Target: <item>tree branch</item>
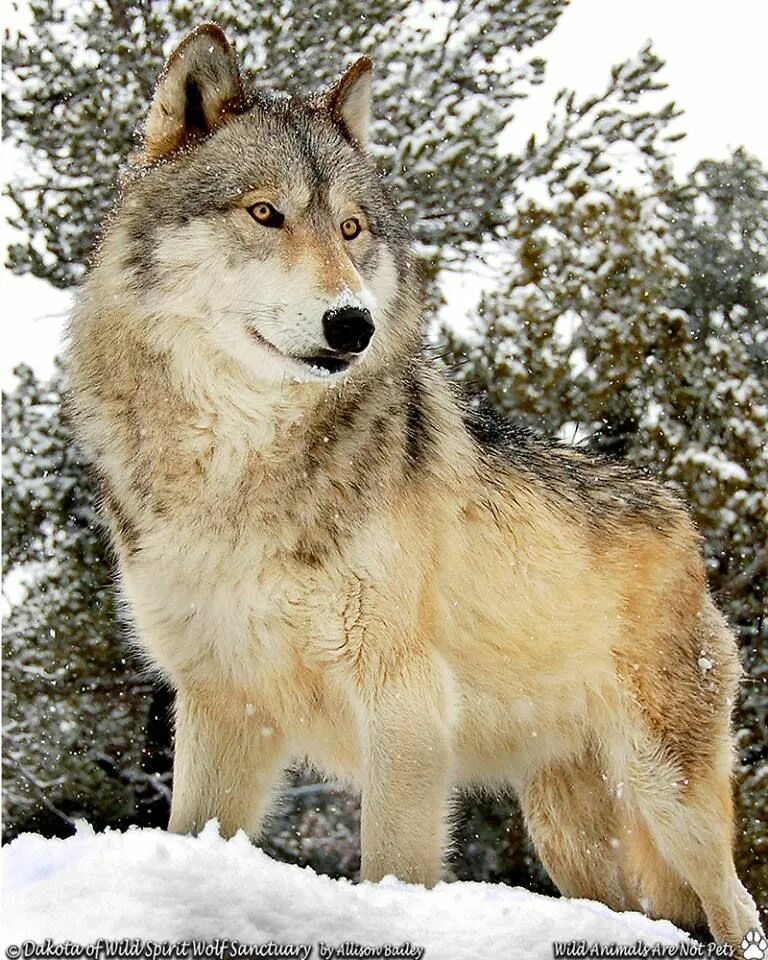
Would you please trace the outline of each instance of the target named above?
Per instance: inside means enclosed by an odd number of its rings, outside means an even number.
[[[724,596],[737,597],[745,593],[757,576],[768,568],[768,548],[763,548],[746,568],[723,584],[717,592],[716,596],[720,598]]]
[[[60,810],[48,799],[42,787],[28,770],[14,758],[6,756],[5,760],[14,767],[17,772],[29,783],[41,804],[52,813],[74,829],[76,825],[75,821]]]

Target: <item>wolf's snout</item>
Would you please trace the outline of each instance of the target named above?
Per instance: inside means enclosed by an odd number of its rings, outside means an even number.
[[[323,315],[323,327],[325,336],[329,345],[333,350],[343,353],[360,353],[366,349],[372,337],[375,328],[368,310],[355,307],[343,307],[329,310]]]

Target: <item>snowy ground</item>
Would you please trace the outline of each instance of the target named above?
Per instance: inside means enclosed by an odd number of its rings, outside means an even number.
[[[675,944],[686,937],[668,922],[654,922],[638,914],[617,914],[595,902],[560,900],[534,895],[522,889],[479,883],[442,884],[430,891],[388,879],[377,885],[335,881],[306,869],[274,862],[240,835],[229,842],[222,840],[212,822],[198,838],[174,836],[155,829],[97,834],[84,824],[75,836],[61,841],[27,833],[3,849],[3,946],[47,939],[82,944],[133,937],[143,941],[142,956],[159,957],[160,942],[224,940],[245,944],[286,943],[312,945],[311,957],[333,956],[319,944],[410,945],[423,948],[428,960],[535,960],[553,957],[552,941],[584,940],[603,943]],[[308,951],[282,955],[308,956]],[[418,957],[413,950],[400,955]]]

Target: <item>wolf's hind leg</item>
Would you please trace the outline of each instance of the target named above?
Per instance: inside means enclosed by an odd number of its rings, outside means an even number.
[[[699,770],[691,774],[683,789],[677,786],[670,788],[662,781],[639,783],[633,790],[633,797],[644,820],[657,851],[670,866],[696,893],[706,916],[712,934],[718,942],[729,944],[738,950],[743,936],[750,930],[759,928],[758,914],[754,902],[737,877],[732,855],[733,813],[729,772],[725,763],[720,769]]]
[[[693,622],[669,645],[655,635],[635,637],[634,644],[645,648],[636,658],[646,666],[640,673],[624,670],[625,683],[636,677],[634,703],[641,709],[641,722],[624,736],[625,752],[614,757],[627,783],[627,797],[640,820],[644,823],[656,852],[697,895],[714,938],[738,949],[745,933],[759,925],[755,904],[738,879],[733,861],[732,738],[730,731],[730,706],[736,694],[740,671],[735,642],[724,620],[706,596]],[[649,646],[656,648],[656,660],[649,654]]]
[[[176,727],[172,801],[169,830],[176,833],[193,833],[199,831],[210,818],[218,818],[222,836],[231,837],[241,828],[253,837],[257,836],[270,798],[271,789],[280,771],[284,756],[284,739],[272,723],[235,691],[225,688],[196,688],[178,689],[176,701]]]
[[[623,826],[617,801],[599,770],[595,757],[585,755],[542,768],[534,774],[523,789],[520,798],[527,825],[537,851],[552,879],[564,896],[597,900],[616,910],[638,909],[631,890],[626,887],[620,865],[620,852]]]

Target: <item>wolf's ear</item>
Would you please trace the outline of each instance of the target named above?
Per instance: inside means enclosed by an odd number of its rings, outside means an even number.
[[[369,57],[362,57],[351,65],[335,84],[321,97],[321,102],[330,113],[333,120],[339,125],[346,136],[363,149],[368,145],[371,112],[372,73],[373,65]]]
[[[164,158],[204,137],[215,130],[240,109],[243,96],[243,87],[235,55],[222,30],[214,24],[206,23],[193,30],[180,44],[169,58],[158,80],[150,109],[143,128],[142,160],[149,162]]]

